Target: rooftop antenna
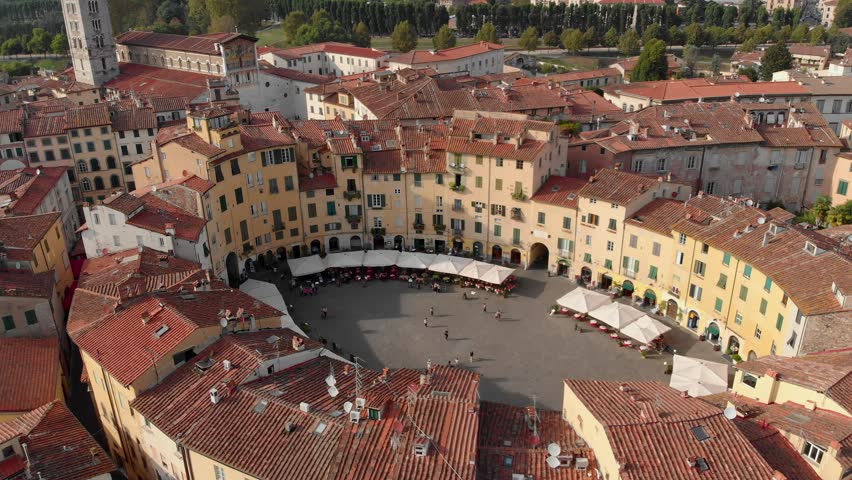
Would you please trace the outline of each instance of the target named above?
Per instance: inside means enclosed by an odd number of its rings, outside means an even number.
[[[362,382],[360,368],[360,357],[354,356],[355,364],[355,393],[356,399],[361,398]]]
[[[328,376],[326,377],[325,382],[329,388],[327,390],[330,397],[335,397],[339,394],[339,390],[336,386],[336,378],[334,373],[333,364],[329,361],[330,371]]]

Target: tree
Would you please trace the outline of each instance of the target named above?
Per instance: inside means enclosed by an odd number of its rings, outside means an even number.
[[[538,30],[534,27],[528,27],[522,34],[519,40],[519,45],[522,49],[530,51],[535,50],[539,47],[540,41]]]
[[[178,18],[182,23],[185,19],[186,10],[183,4],[170,0],[164,0],[159,6],[156,11],[157,18],[167,23],[173,19]]]
[[[32,53],[43,53],[48,51],[52,37],[45,29],[39,28],[33,29],[31,38],[27,43],[28,50]]]
[[[797,43],[805,41],[805,40],[809,33],[807,24],[802,23],[802,24],[797,25],[795,29],[791,33],[790,40]]]
[[[52,53],[61,54],[68,52],[68,40],[65,35],[60,33],[55,35],[51,41],[50,49]]]
[[[753,37],[746,40],[739,46],[738,51],[746,53],[748,52],[752,52],[756,49],[757,43]]]
[[[450,29],[448,25],[443,25],[432,39],[433,45],[435,48],[440,50],[454,47],[456,44],[456,38],[454,32]]]
[[[19,54],[23,52],[24,48],[23,44],[19,38],[10,38],[3,42],[0,46],[0,54],[5,55],[15,55]]]
[[[560,42],[560,38],[555,32],[551,30],[546,33],[543,37],[542,40],[545,45],[552,47],[557,47]]]
[[[713,74],[715,75],[719,75],[721,70],[721,60],[719,55],[714,53],[714,54],[711,61],[711,69]]]
[[[774,72],[785,70],[792,68],[792,56],[786,46],[783,42],[778,42],[769,47],[765,52],[759,72],[761,80],[771,80]]]
[[[614,47],[618,44],[619,40],[619,36],[617,31],[615,27],[613,26],[605,33],[603,41],[604,45],[608,48]]]
[[[825,219],[828,224],[832,226],[836,226],[852,224],[852,199],[842,204],[832,207],[828,212]]]
[[[208,28],[209,33],[233,32],[236,28],[236,22],[232,16],[228,15],[223,15],[212,18]]]
[[[739,68],[738,73],[740,76],[744,76],[749,78],[752,82],[756,82],[759,78],[759,74],[757,70],[752,66],[744,67]]]
[[[811,208],[806,211],[805,217],[807,217],[807,221],[821,227],[825,224],[829,213],[831,209],[831,198],[826,195],[820,195],[814,203]]]
[[[482,25],[482,26],[476,34],[474,40],[478,42],[483,41],[493,43],[500,44],[501,42],[499,35],[496,28],[493,23],[489,22]]]
[[[565,49],[575,53],[581,51],[585,47],[584,36],[581,31],[572,29],[563,31],[562,38],[562,44]]]
[[[653,81],[666,79],[668,75],[668,60],[666,56],[666,46],[664,42],[658,39],[653,39],[647,44],[643,48],[636,66],[631,74],[631,82],[644,81]]]
[[[852,0],[840,0],[835,10],[835,19],[834,26],[840,28],[844,28],[852,26]]]
[[[676,26],[671,26],[668,31],[668,37],[670,45],[683,45],[685,42],[685,33]]]
[[[371,44],[371,37],[370,33],[369,28],[362,20],[356,26],[353,32],[352,41],[356,46],[368,48]]]
[[[700,24],[696,23],[692,23],[686,27],[684,31],[686,36],[686,44],[691,45],[700,46],[704,44],[704,33],[702,28]]]
[[[652,24],[646,28],[642,34],[642,43],[645,44],[649,43],[651,40],[660,38],[661,28],[656,24]]]
[[[190,35],[191,34],[195,35],[205,33],[207,32],[211,21],[210,14],[207,8],[206,0],[189,0],[188,5],[188,12],[187,17]]]
[[[687,45],[683,51],[683,59],[689,76],[695,76],[698,57],[699,52],[697,47],[693,45]]]
[[[304,12],[299,10],[288,13],[281,25],[284,32],[285,41],[289,44],[295,44],[297,33],[300,27],[305,24],[307,20]]]
[[[826,30],[822,25],[818,25],[818,26],[814,28],[810,31],[809,38],[809,45],[818,45],[822,44],[825,40],[826,36]]]
[[[638,34],[635,30],[631,29],[624,34],[620,39],[618,43],[618,50],[622,55],[633,56],[640,52],[640,39]]]
[[[397,23],[391,36],[392,44],[393,48],[403,53],[413,50],[417,44],[417,34],[411,27],[407,20]]]

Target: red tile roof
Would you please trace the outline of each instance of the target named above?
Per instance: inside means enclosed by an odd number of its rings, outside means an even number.
[[[96,104],[94,105],[88,105],[69,108],[66,113],[66,129],[75,129],[87,127],[103,126],[111,123],[108,106],[105,104]]]
[[[640,56],[634,56],[621,61],[619,61],[611,65],[610,67],[619,66],[625,71],[625,77],[628,77],[638,63]],[[667,54],[668,70],[673,71],[680,69],[681,64],[681,60],[673,54]],[[619,1],[612,1],[609,3],[630,3],[628,2]]]
[[[388,174],[401,173],[402,161],[402,156],[400,150],[387,150],[383,151],[371,151],[364,154],[364,174]]]
[[[799,128],[791,127],[762,128],[758,130],[763,137],[766,144],[771,147],[836,147],[840,148],[844,146],[840,139],[835,135],[834,131],[827,127],[806,128],[804,127]]]
[[[59,359],[59,347],[57,337],[52,336],[44,338],[10,337],[0,337],[0,364],[5,366],[0,372],[0,412],[21,412],[35,409],[56,399],[59,387],[60,368]]]
[[[300,57],[319,52],[324,52],[342,55],[376,59],[386,56],[387,52],[375,49],[362,47],[358,47],[348,44],[336,42],[324,42],[304,46],[281,49],[262,47],[265,53],[270,52],[285,57]]]
[[[455,47],[437,51],[427,50],[414,50],[394,56],[388,59],[388,63],[395,63],[407,65],[415,65],[427,63],[433,63],[445,61],[452,61],[476,55],[487,53],[491,51],[504,49],[503,45],[485,42],[472,43],[474,44]]]
[[[190,213],[150,193],[143,195],[139,198],[143,203],[143,209],[126,220],[128,224],[166,236],[166,226],[171,225],[175,230],[175,237],[181,239],[197,243],[207,223],[205,219]]]
[[[531,198],[534,202],[544,203],[561,207],[576,209],[578,202],[578,193],[587,182],[583,180],[565,176],[553,175],[547,180]]]
[[[24,130],[23,115],[23,110],[21,109],[4,111],[0,112],[0,133],[10,133],[23,132]]]
[[[580,196],[622,205],[626,205],[653,188],[659,183],[657,179],[631,173],[607,169],[602,169],[595,173],[580,191]]]
[[[120,45],[129,45],[197,53],[220,56],[223,54],[217,49],[217,44],[225,44],[239,38],[245,39],[254,42],[257,38],[237,33],[221,33],[192,36],[162,33],[138,31],[128,31],[116,37],[116,43]]]
[[[789,44],[788,47],[789,52],[794,56],[812,56],[821,57],[827,60],[831,57],[831,46],[821,45],[823,46],[803,44]]]
[[[148,102],[156,113],[174,111],[181,111],[186,110],[188,102],[186,97],[180,96],[167,97],[158,95],[148,98]]]
[[[795,81],[781,82],[771,82],[771,88],[767,88],[767,82],[757,82],[753,83],[739,82],[714,83],[704,79],[688,79],[686,80],[666,80],[613,85],[602,87],[605,92],[617,95],[625,95],[652,100],[659,102],[675,102],[696,101],[700,99],[704,101],[726,101],[735,96],[744,97],[777,96],[805,96],[809,95],[809,90]]]
[[[128,193],[118,193],[110,196],[103,200],[103,205],[122,213],[125,215],[131,215],[135,212],[139,211],[144,205],[144,201],[137,197]]]
[[[0,297],[32,297],[52,299],[54,291],[54,274],[53,270],[37,273],[21,270],[16,270],[12,271],[0,271]]]
[[[20,249],[29,250],[33,249],[50,230],[60,218],[61,214],[57,212],[51,213],[25,216],[7,217],[0,218],[0,240],[7,249]]]
[[[27,168],[3,172],[7,177],[0,176],[0,194],[14,195],[12,202],[4,208],[0,208],[0,217],[7,214],[20,215],[31,215],[36,212],[44,200],[67,175],[67,167],[42,167],[38,168]]]
[[[479,477],[494,480],[513,480],[512,475],[519,474],[536,479],[553,480],[585,480],[589,471],[594,471],[597,467],[594,453],[591,448],[576,446],[585,443],[562,418],[561,412],[537,409],[537,437],[528,427],[528,409],[520,407],[481,401],[479,449],[477,464],[477,470]],[[546,465],[548,455],[547,446],[554,442],[561,447],[561,455],[589,459],[588,471],[576,470],[573,465],[554,469]],[[511,458],[511,464],[507,465],[505,461],[507,457]]]
[[[768,425],[764,427],[754,422],[738,417],[732,422],[752,444],[771,467],[785,475],[788,480],[820,480],[819,476],[801,454],[784,436],[779,430]]]
[[[175,70],[147,65],[131,63],[119,63],[120,75],[104,84],[105,88],[115,90],[125,94],[133,93],[139,95],[160,95],[166,97],[172,97],[187,98],[192,100],[208,92],[207,81],[219,78],[214,76],[199,73]],[[181,110],[177,108],[169,108],[164,111]],[[178,106],[179,103],[169,107]]]
[[[27,138],[45,136],[65,135],[66,131],[66,119],[64,114],[60,116],[33,116],[28,119],[24,131],[24,136]]]
[[[539,158],[548,143],[534,140],[523,140],[519,147],[509,143],[499,143],[495,144],[489,141],[469,140],[461,138],[453,137],[447,141],[447,153],[461,153],[473,155],[479,155],[531,162]]]
[[[181,124],[165,127],[159,130],[155,140],[159,146],[163,146],[173,142],[193,152],[199,153],[209,158],[215,157],[227,151],[207,142],[194,132],[189,129],[183,122]]]
[[[436,80],[412,69],[404,69],[396,72],[397,78],[389,82],[377,83],[370,83],[348,89],[352,96],[379,119],[427,119],[451,117],[455,110],[478,110],[478,104],[467,89],[442,90]]]
[[[760,51],[744,52],[736,51],[732,56],[730,60],[732,64],[743,66],[756,65],[760,65],[760,64],[765,53],[764,51]]]
[[[603,425],[610,445],[617,461],[625,466],[618,472],[623,480],[634,480],[663,478],[673,480],[710,479],[727,480],[732,478],[762,480],[770,479],[774,472],[749,442],[730,421],[723,417],[721,409],[696,398],[683,398],[676,390],[657,382],[611,382],[587,380],[565,380],[566,385],[579,399],[595,419]],[[709,471],[701,472],[695,467],[689,466],[688,460],[695,457],[704,459],[709,467]],[[710,437],[700,442],[690,429],[701,426]]]
[[[687,216],[695,221],[702,221],[710,217],[716,209],[708,213],[697,206],[693,206],[691,200],[688,204],[681,201],[657,198],[653,200],[634,214],[626,223],[670,237],[673,225]],[[723,206],[725,202],[717,197],[711,197],[716,199],[718,204]]]
[[[544,109],[551,111],[560,112],[567,108],[568,103],[558,90],[545,85],[532,84],[534,85],[518,85],[510,87],[489,87],[473,90],[473,96],[479,104],[478,110],[494,112],[529,112],[533,113],[537,110]]]
[[[261,60],[259,64],[261,72],[295,81],[317,85],[330,82],[335,79],[333,76],[313,74],[286,68],[276,67],[265,61]]]
[[[57,401],[42,406],[25,415],[5,424],[6,429],[19,439],[21,443],[26,443],[29,463],[32,472],[37,472],[44,479],[60,478],[64,480],[88,480],[103,475],[107,476],[118,469],[112,460],[64,404]],[[23,471],[18,474],[3,478],[22,480],[28,477]],[[26,468],[27,459],[23,458],[21,464]]]
[[[132,193],[136,196],[139,197],[152,191],[154,188],[159,189],[166,189],[173,186],[182,186],[199,193],[205,193],[215,186],[215,184],[196,175],[192,174],[193,175],[187,175],[158,184],[154,185],[149,185],[145,187],[137,189]]]
[[[608,77],[620,77],[621,73],[617,70],[613,68],[601,68],[593,70],[547,75],[543,77],[535,77],[534,80],[552,81],[561,84],[565,84],[579,82],[585,80]]]
[[[125,131],[141,129],[152,129],[157,128],[157,122],[155,113],[152,108],[142,107],[144,108],[134,108],[123,110],[117,110],[112,112],[112,127],[114,131]]]
[[[337,186],[337,182],[333,173],[309,176],[299,176],[299,188],[301,192],[323,189],[336,188]]]

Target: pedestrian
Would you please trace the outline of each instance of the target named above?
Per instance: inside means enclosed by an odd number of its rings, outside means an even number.
[[[337,347],[336,342],[332,342],[332,351],[337,351]]]
[[[328,310],[326,307],[322,307],[321,312],[321,317],[323,320],[327,318],[328,314]]]
[[[428,321],[427,317],[424,317],[423,321],[424,327],[428,328]]]
[[[453,360],[454,364],[457,366],[458,366],[460,362],[458,356],[456,356]]]
[[[434,316],[434,307],[430,307],[429,312],[430,310],[430,316]]]
[[[321,335],[320,340],[321,344],[325,347],[327,344],[327,340],[323,337]]]
[[[447,331],[446,329],[444,332],[445,341],[448,341],[449,333],[448,329]]]
[[[422,282],[419,278],[418,281],[416,283],[417,289],[420,289],[422,284]]]
[[[463,299],[466,300],[467,300],[467,297],[466,292],[463,292]]]
[[[574,331],[579,331],[579,328],[577,323],[574,323]]]
[[[349,358],[351,363],[356,363],[356,358],[354,354],[350,353]]]
[[[495,313],[494,318],[498,320],[501,320],[502,318],[502,312],[498,309]]]
[[[487,308],[486,303],[483,302],[481,305],[482,306],[482,310],[483,312],[487,312]]]
[[[408,288],[413,288],[414,284],[414,281],[412,277],[409,277],[408,282]]]
[[[474,353],[472,350],[469,355],[470,361],[470,363],[473,363],[474,361]]]

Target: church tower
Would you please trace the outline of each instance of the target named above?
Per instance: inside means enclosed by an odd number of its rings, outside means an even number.
[[[73,65],[77,81],[84,83],[100,86],[118,75],[119,71],[113,34],[107,0],[61,0],[63,4],[63,12]]]

